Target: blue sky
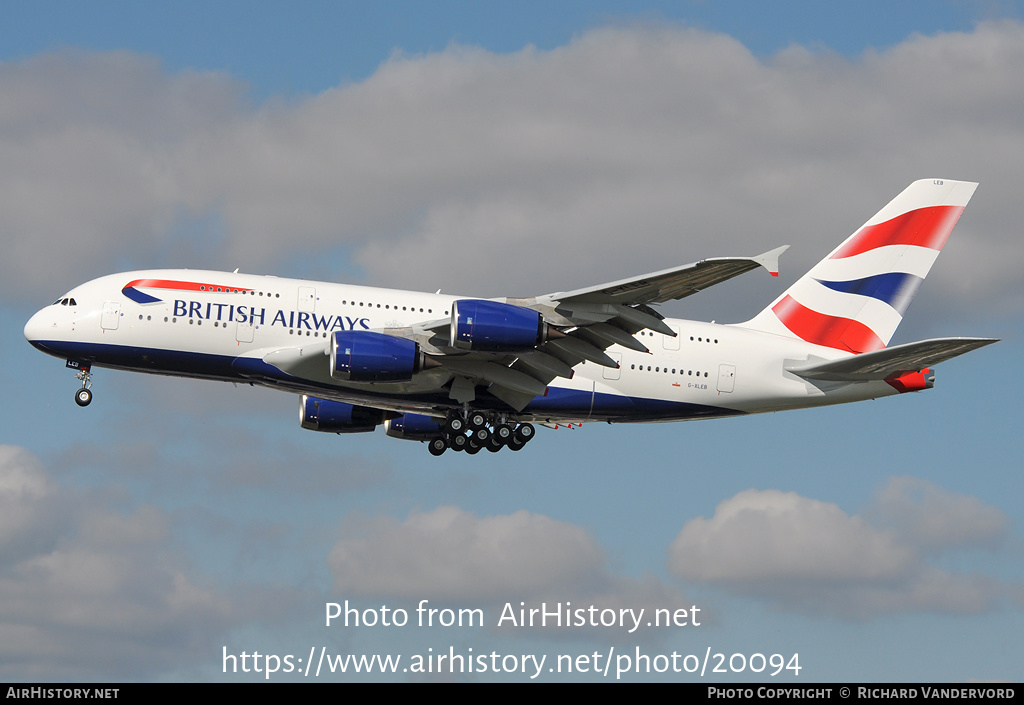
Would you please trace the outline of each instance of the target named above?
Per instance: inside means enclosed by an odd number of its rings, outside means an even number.
[[[1024,519],[1017,438],[1024,387],[1018,354],[1024,315],[1018,197],[1023,24],[1010,3],[861,3],[840,8],[807,2],[768,9],[760,3],[622,3],[216,3],[42,3],[9,4],[0,39],[0,237],[5,245],[0,310],[4,357],[0,501],[0,676],[10,680],[245,680],[253,675],[221,673],[221,650],[306,654],[313,645],[341,653],[415,653],[441,648],[575,654],[638,645],[652,653],[800,653],[800,681],[1019,679]],[[913,179],[934,175],[982,183],[893,342],[945,335],[997,336],[1004,342],[940,366],[935,390],[843,407],[710,422],[543,430],[524,452],[430,458],[422,446],[375,435],[327,436],[299,429],[292,397],[269,391],[100,370],[88,410],[73,405],[73,374],[25,343],[21,329],[30,314],[79,282],[121,269],[155,266],[231,269],[492,296],[534,294],[582,286],[711,256],[758,252],[789,243],[779,283],[755,272],[667,309],[669,315],[736,322],[758,310]],[[490,619],[505,602],[598,602],[620,606],[703,607],[704,626],[651,635],[323,627],[324,602],[350,599],[362,606],[412,606],[423,598],[447,605],[481,605]],[[742,510],[779,541],[777,563],[801,567],[775,576],[752,571],[744,535],[725,519]],[[692,563],[684,549],[704,520],[714,521],[719,559]],[[799,545],[815,536],[845,563],[801,566]]]
[[[627,12],[621,2],[593,1],[490,3],[444,0],[429,3],[401,1],[382,4],[352,2],[258,3],[229,1],[217,3],[184,2],[152,7],[123,3],[11,2],[11,19],[0,32],[5,59],[24,58],[41,52],[69,48],[102,51],[128,50],[158,56],[169,72],[184,70],[225,71],[250,84],[258,99],[293,93],[316,93],[344,82],[365,79],[396,51],[414,54],[442,51],[451,44],[479,46],[497,53],[515,52],[529,45],[548,51],[595,27],[631,23],[671,23],[730,34],[758,55],[770,55],[794,43],[856,57],[867,47],[883,48],[900,42],[912,33],[969,30],[976,21],[1015,15],[1014,3],[964,2],[865,2],[843,6],[800,0],[780,6],[732,0],[721,2],[649,2],[632,4]]]

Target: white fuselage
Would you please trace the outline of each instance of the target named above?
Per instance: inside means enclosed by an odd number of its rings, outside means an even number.
[[[443,366],[418,373],[409,381],[380,383],[302,380],[284,374],[262,361],[267,354],[286,348],[325,349],[334,331],[396,329],[449,318],[453,302],[464,297],[234,273],[188,270],[148,270],[110,275],[83,284],[34,315],[25,327],[25,335],[35,346],[52,355],[99,366],[161,374],[250,382],[314,396],[395,411],[442,414],[456,405],[441,388],[451,376]],[[635,336],[651,351],[647,354],[612,345],[606,353],[621,364],[618,370],[587,362],[575,366],[573,379],[558,378],[517,417],[545,422],[629,421],[663,421],[772,411],[868,399],[898,393],[886,382],[811,382],[786,371],[788,365],[846,357],[846,353],[791,338],[734,326],[665,318],[676,337],[644,329]],[[168,287],[138,294],[132,282],[163,282]]]

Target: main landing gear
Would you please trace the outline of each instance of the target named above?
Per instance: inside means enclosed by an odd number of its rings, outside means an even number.
[[[91,403],[93,396],[91,389],[91,366],[87,365],[76,365],[75,366],[78,370],[75,378],[82,382],[82,387],[75,392],[75,401],[78,406],[83,407],[87,406]]]
[[[472,410],[450,412],[442,425],[442,435],[431,439],[428,444],[430,453],[438,457],[448,449],[473,455],[484,449],[495,453],[506,447],[514,451],[522,449],[535,434],[535,427],[528,423],[517,423],[505,414],[488,413]]]

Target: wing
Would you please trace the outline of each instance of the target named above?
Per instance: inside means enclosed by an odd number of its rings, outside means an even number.
[[[612,368],[619,364],[605,351],[615,344],[646,353],[649,349],[633,335],[647,328],[675,338],[676,334],[651,305],[685,297],[761,266],[777,277],[779,255],[788,248],[784,246],[755,257],[716,258],[591,287],[530,298],[508,298],[487,304],[506,308],[513,319],[524,309],[533,312],[534,320],[540,322],[537,340],[526,345],[474,349],[456,343],[452,318],[429,321],[406,328],[383,329],[372,332],[414,341],[429,361],[431,383],[446,390],[452,403],[462,404],[474,401],[486,393],[519,412],[556,378],[572,378],[574,367],[585,361]],[[330,371],[331,343],[323,343],[266,352],[261,361],[289,375],[323,384],[337,384]]]
[[[829,381],[856,381],[883,380],[908,372],[920,371],[976,349],[999,341],[998,339],[981,338],[950,337],[914,342],[856,355],[829,362],[807,366],[786,368],[791,372],[805,378]]]
[[[789,246],[783,246],[755,257],[711,258],[683,266],[568,292],[552,294],[542,298],[557,300],[564,305],[581,304],[616,304],[630,306],[656,304],[683,298],[761,266],[765,267],[772,276],[778,276],[778,258]]]
[[[538,383],[545,387],[557,377],[571,378],[573,367],[585,361],[612,368],[618,367],[618,362],[605,352],[613,344],[642,352],[649,352],[648,348],[633,335],[647,328],[675,338],[677,333],[668,326],[652,305],[686,297],[758,267],[764,267],[774,276],[778,276],[778,258],[789,246],[784,246],[755,257],[737,257],[706,259],[695,263],[572,291],[554,293],[534,298],[507,298],[504,303],[539,311],[548,327],[546,339],[531,350],[493,360],[515,376],[507,382],[485,374],[453,385],[452,398],[458,401],[472,401],[477,383],[489,383],[488,391],[519,412],[537,395],[531,387]],[[451,323],[445,320],[429,325],[435,332],[447,335]],[[443,366],[455,367],[460,364],[453,357],[447,356],[440,360]]]

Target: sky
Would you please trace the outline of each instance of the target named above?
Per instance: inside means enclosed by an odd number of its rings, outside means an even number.
[[[530,658],[547,658],[539,680],[634,680],[716,682],[988,681],[1024,679],[1019,639],[1024,622],[1024,507],[1019,443],[1024,377],[1019,361],[1024,313],[1021,165],[1024,161],[1024,23],[1014,2],[764,3],[736,2],[389,3],[7,2],[0,37],[0,378],[0,681],[531,680]],[[302,430],[289,394],[227,384],[95,370],[92,406],[77,408],[73,373],[27,344],[21,331],[30,315],[79,283],[111,272],[154,267],[222,269],[488,297],[535,295],[576,288],[715,256],[753,255],[788,243],[778,282],[758,271],[662,309],[670,316],[735,323],[752,316],[911,182],[922,177],[972,180],[981,184],[892,342],[952,335],[999,337],[1002,342],[941,365],[932,391],[840,407],[691,423],[545,429],[520,453],[429,456],[424,445],[371,434],[338,436]],[[311,653],[332,656],[423,656],[499,654],[500,673],[302,674]],[[501,616],[543,604],[677,615],[669,626],[523,627]],[[483,614],[484,624],[420,626],[421,603],[445,616]],[[330,605],[347,603],[361,624],[325,619]],[[685,672],[655,672],[675,652]],[[703,676],[688,668],[707,654],[713,655]],[[636,655],[650,656],[651,672],[635,672]]]

